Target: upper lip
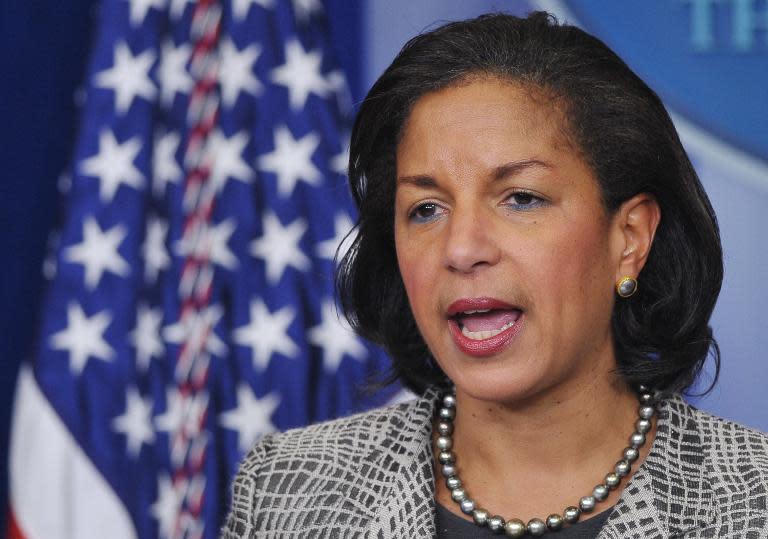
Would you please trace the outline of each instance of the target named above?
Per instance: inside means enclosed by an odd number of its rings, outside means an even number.
[[[452,317],[468,311],[485,310],[523,310],[519,307],[492,297],[477,297],[475,298],[460,298],[449,305],[447,311],[447,316]]]

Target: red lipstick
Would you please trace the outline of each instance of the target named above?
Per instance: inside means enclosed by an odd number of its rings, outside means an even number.
[[[454,342],[459,350],[468,355],[475,357],[483,357],[490,356],[499,352],[511,343],[521,328],[523,320],[523,311],[518,307],[494,298],[483,297],[479,298],[462,298],[452,303],[447,310],[450,333]]]

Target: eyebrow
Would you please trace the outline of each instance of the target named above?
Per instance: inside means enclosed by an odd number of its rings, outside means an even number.
[[[494,182],[514,176],[527,169],[536,167],[548,169],[552,168],[548,163],[535,159],[528,159],[524,160],[506,163],[495,168],[492,172],[490,176]],[[422,188],[431,188],[437,186],[437,182],[432,176],[426,175],[414,175],[410,176],[397,177],[397,184],[408,184]]]

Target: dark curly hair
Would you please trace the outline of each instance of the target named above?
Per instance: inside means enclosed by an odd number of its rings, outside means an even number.
[[[708,322],[721,287],[723,273],[722,252],[716,216],[659,97],[605,43],[573,26],[561,25],[546,12],[533,12],[526,19],[499,13],[451,23],[411,39],[373,86],[359,108],[351,138],[349,181],[360,214],[354,243],[341,262],[336,284],[344,314],[359,334],[384,347],[394,362],[386,381],[398,380],[418,393],[430,385],[447,382],[417,329],[398,267],[394,242],[395,150],[405,122],[415,102],[425,94],[456,85],[473,76],[491,76],[541,89],[554,98],[565,113],[567,136],[592,169],[600,185],[604,205],[610,214],[637,193],[651,193],[659,203],[662,216],[647,263],[639,276],[642,285],[635,296],[615,303],[611,325],[620,376],[630,384],[644,383],[663,391],[683,391],[694,382],[711,350],[714,359],[716,380],[721,357]]]

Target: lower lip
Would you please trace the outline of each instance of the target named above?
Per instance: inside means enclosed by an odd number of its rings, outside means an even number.
[[[521,327],[524,315],[521,313],[519,317],[512,326],[500,333],[487,339],[479,340],[470,339],[462,333],[458,323],[454,320],[449,320],[449,329],[454,342],[461,352],[474,357],[485,357],[493,355],[499,352],[511,344]]]

